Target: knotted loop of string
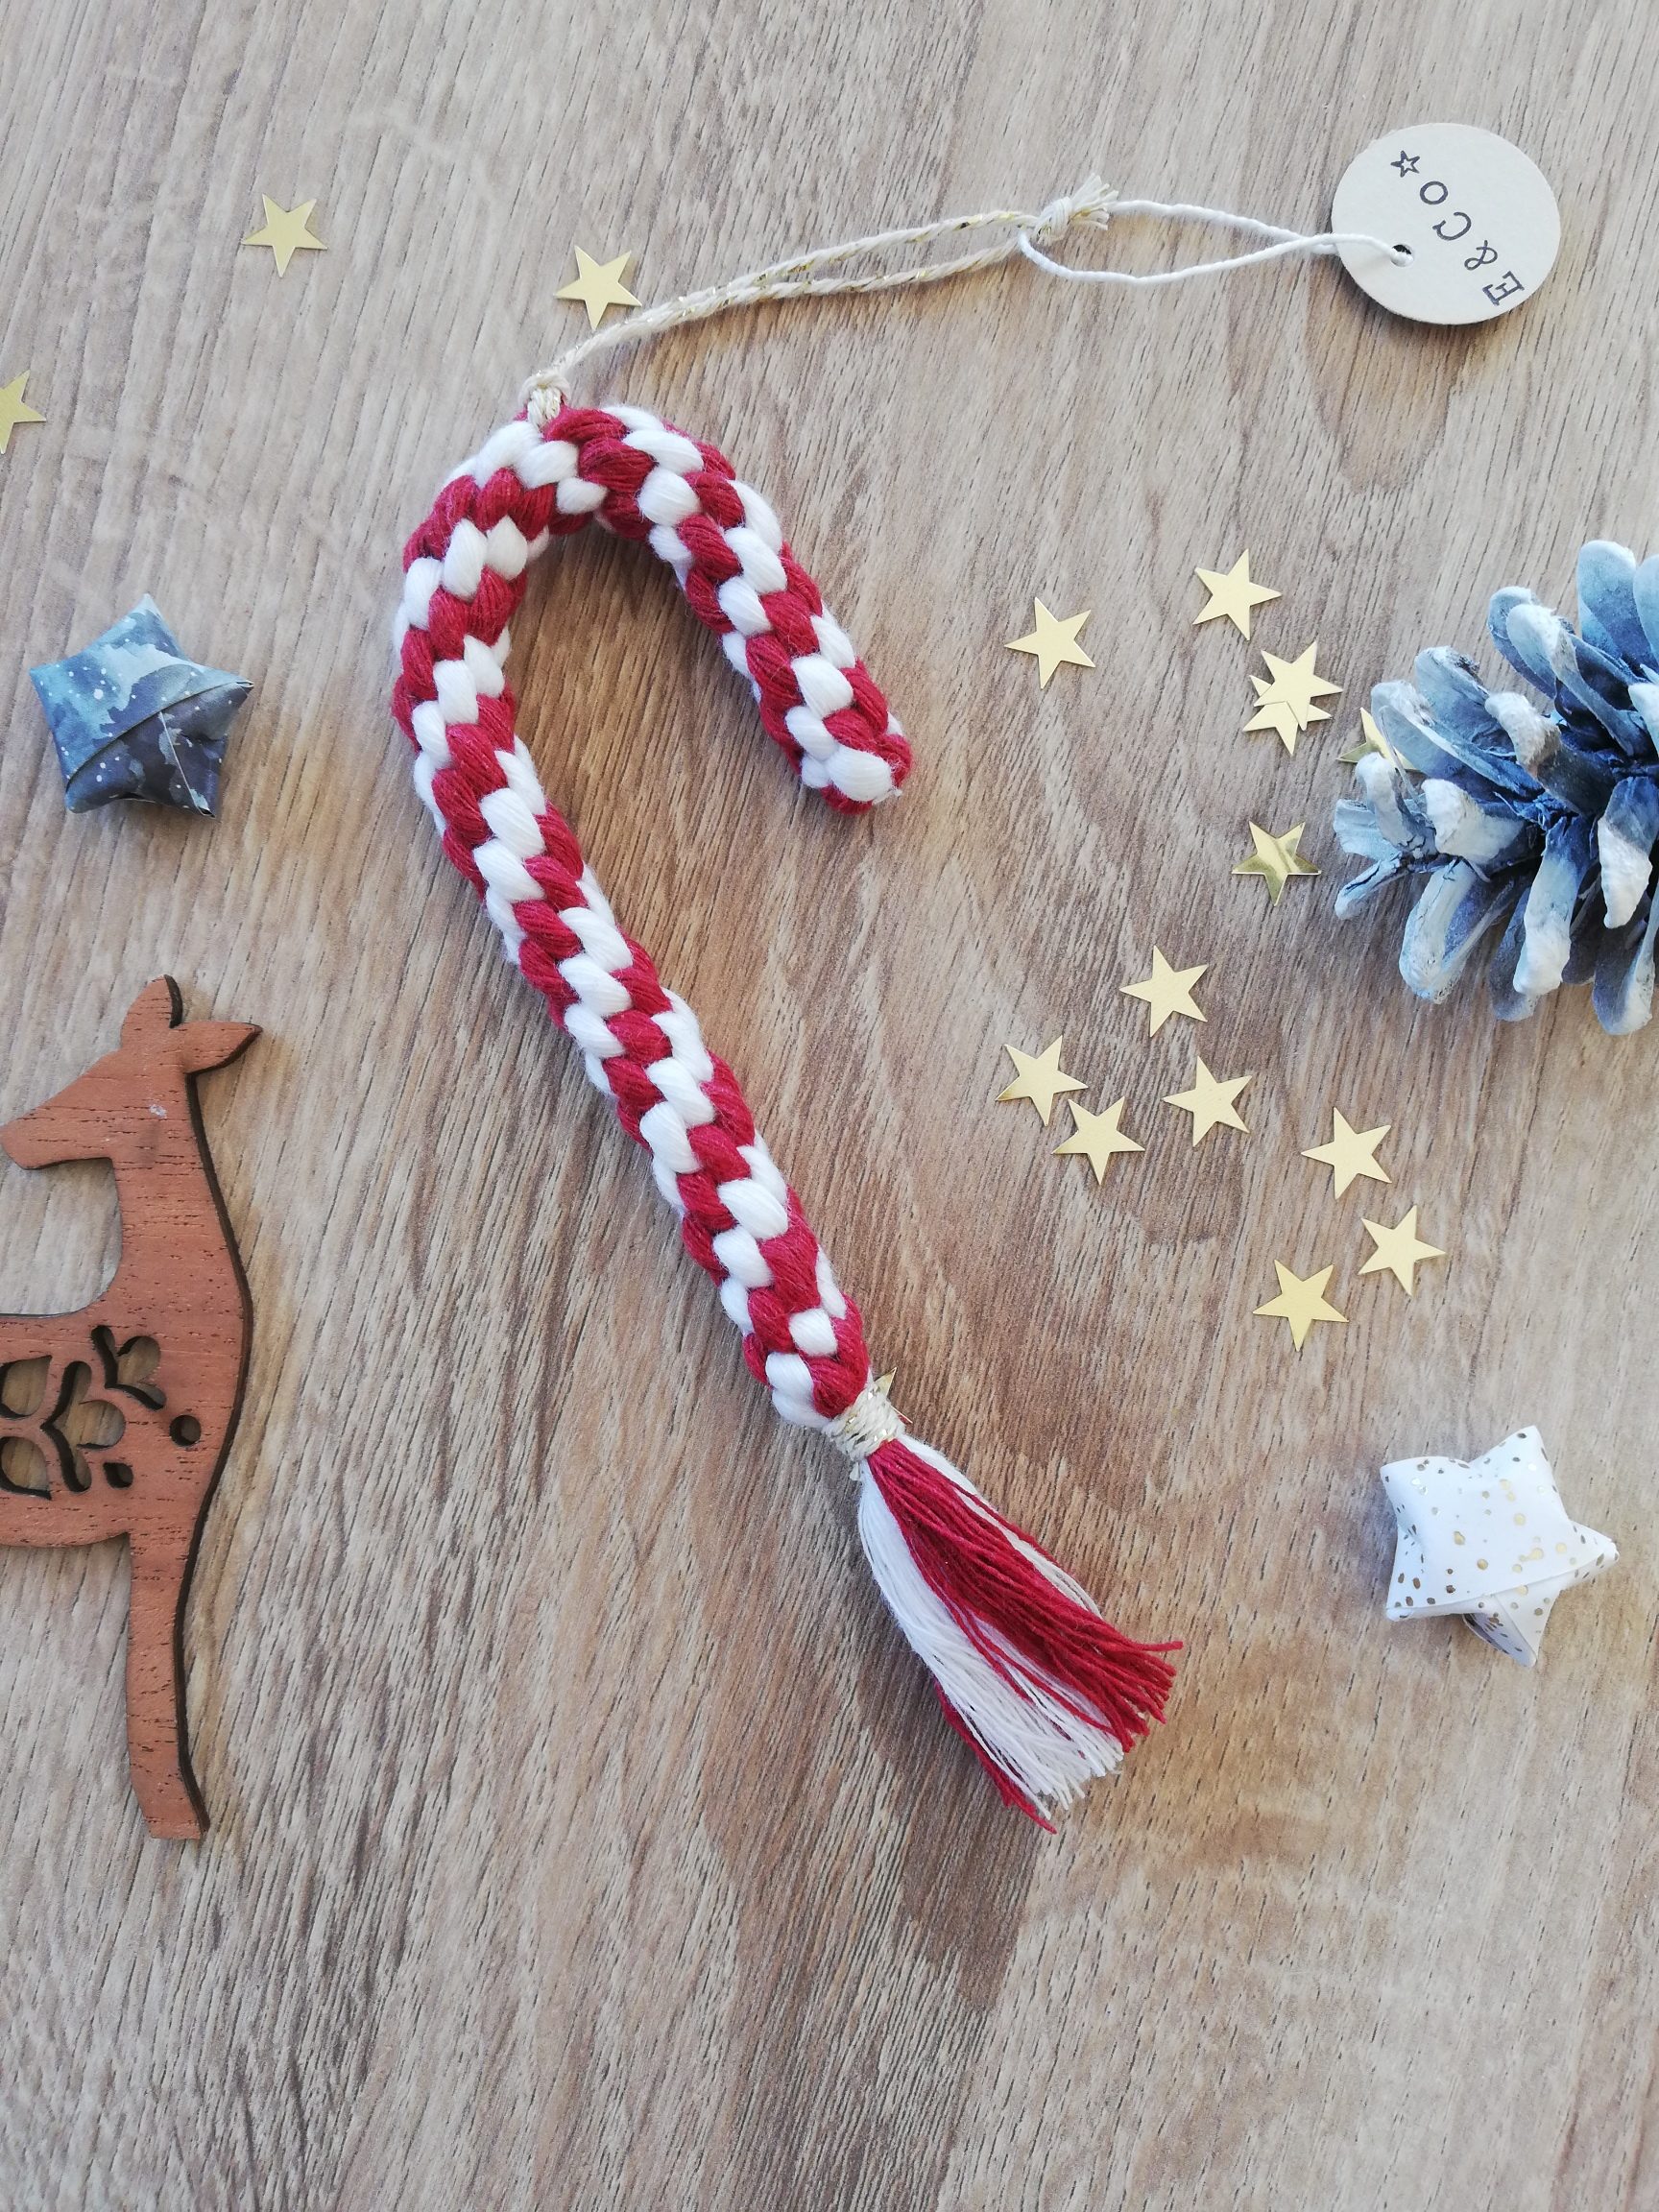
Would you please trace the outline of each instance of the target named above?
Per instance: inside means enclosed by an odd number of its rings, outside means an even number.
[[[1123,199],[1096,176],[1035,212],[1000,208],[898,228],[814,250],[650,307],[593,332],[526,381],[520,398],[533,423],[542,430],[570,394],[572,375],[583,363],[620,345],[639,343],[739,306],[805,298],[878,293],[931,284],[991,268],[1020,254],[1050,275],[1075,282],[1146,290],[1291,256],[1331,254],[1346,248],[1370,248],[1397,264],[1407,257],[1402,250],[1367,233],[1307,233],[1209,206]],[[1075,228],[1106,230],[1114,218],[1138,215],[1181,222],[1210,222],[1266,242],[1248,252],[1146,275],[1107,269],[1072,268],[1049,253]],[[865,272],[847,272],[844,265],[867,256],[926,248],[938,240],[997,228],[1008,233],[996,243],[937,261]]]

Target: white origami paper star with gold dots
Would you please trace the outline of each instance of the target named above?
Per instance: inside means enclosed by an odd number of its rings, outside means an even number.
[[[1560,1594],[1615,1563],[1616,1548],[1608,1537],[1573,1522],[1565,1512],[1538,1430],[1528,1427],[1471,1463],[1437,1457],[1404,1460],[1383,1467],[1381,1477],[1395,1512],[1398,1546],[1385,1611],[1391,1621],[1460,1614],[1474,1632],[1524,1666],[1535,1665],[1551,1607]]]

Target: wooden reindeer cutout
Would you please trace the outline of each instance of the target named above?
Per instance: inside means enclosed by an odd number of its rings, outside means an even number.
[[[228,1450],[243,1393],[252,1314],[247,1286],[198,1113],[192,1078],[235,1058],[259,1032],[246,1023],[182,1021],[179,986],[164,976],[144,989],[125,1018],[119,1046],[44,1105],[0,1128],[0,1143],[21,1166],[105,1158],[113,1166],[121,1221],[121,1258],[107,1291],[80,1313],[0,1317],[0,1546],[65,1547],[128,1537],[131,1549],[131,1606],[126,1682],[132,1784],[153,1835],[200,1839],[207,1820],[187,1750],[182,1655],[184,1604],[207,1503]]]

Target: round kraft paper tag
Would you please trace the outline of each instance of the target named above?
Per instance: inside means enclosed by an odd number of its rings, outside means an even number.
[[[1462,124],[1427,124],[1403,128],[1376,140],[1355,158],[1335,188],[1331,228],[1338,233],[1369,234],[1405,253],[1398,262],[1371,246],[1343,246],[1339,254],[1353,279],[1381,305],[1407,319],[1443,325],[1475,324],[1510,311],[1537,290],[1556,258],[1560,230],[1558,207],[1549,181],[1527,155],[1501,135]]]

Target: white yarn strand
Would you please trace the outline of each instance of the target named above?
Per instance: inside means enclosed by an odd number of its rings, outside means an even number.
[[[1328,255],[1348,248],[1371,248],[1397,265],[1407,258],[1400,249],[1366,233],[1301,232],[1229,211],[1192,204],[1123,199],[1095,176],[1036,212],[997,209],[895,228],[811,251],[651,306],[593,332],[527,380],[520,397],[537,430],[544,429],[571,390],[571,378],[580,365],[620,345],[643,342],[736,307],[805,298],[871,294],[926,285],[988,269],[1020,254],[1046,273],[1075,282],[1148,290],[1284,258]],[[1267,240],[1267,244],[1238,254],[1153,273],[1070,268],[1048,253],[1073,227],[1106,230],[1115,217],[1139,215],[1173,222],[1206,222]],[[1002,241],[938,262],[854,274],[825,274],[862,257],[926,247],[939,240],[986,228],[1005,228],[1010,234]]]

